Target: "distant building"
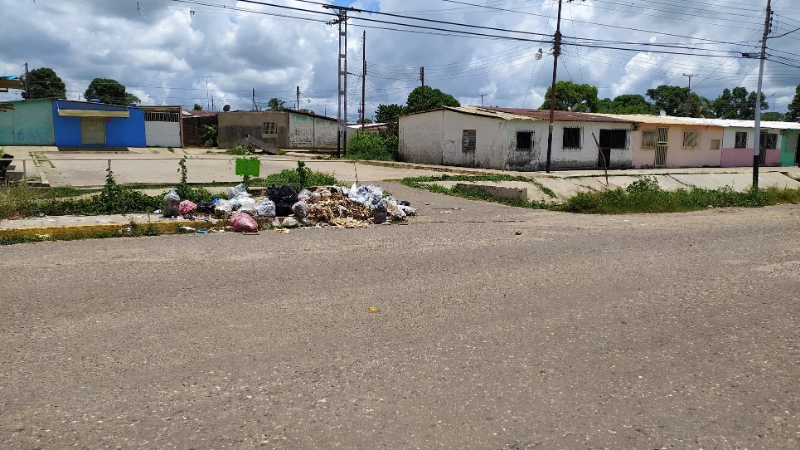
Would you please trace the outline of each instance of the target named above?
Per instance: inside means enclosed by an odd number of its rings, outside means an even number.
[[[249,111],[219,112],[217,116],[218,120],[218,147],[223,148],[230,148],[245,142],[248,135],[252,136],[272,147],[286,150],[297,149],[320,150],[333,150],[337,149],[338,125],[336,119],[305,112],[291,110],[273,111]]]

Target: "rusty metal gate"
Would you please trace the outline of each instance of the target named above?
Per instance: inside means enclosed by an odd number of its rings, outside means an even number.
[[[81,140],[82,144],[106,144],[106,134],[105,119],[101,117],[81,117]]]
[[[657,130],[657,139],[655,155],[654,166],[657,167],[662,167],[666,166],[666,162],[668,145],[668,127],[658,127]]]

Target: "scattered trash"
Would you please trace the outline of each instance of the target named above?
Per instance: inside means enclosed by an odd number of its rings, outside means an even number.
[[[192,227],[184,226],[180,226],[179,229],[181,231],[189,232],[193,232],[197,230],[196,229]]]
[[[110,223],[110,220],[105,218],[99,218],[96,220],[98,223],[102,223],[105,224]]]
[[[189,214],[193,212],[197,209],[197,205],[194,203],[188,200],[184,200],[180,202],[179,207],[179,211],[180,215],[184,216]]]
[[[249,214],[240,212],[233,216],[231,223],[235,232],[258,232],[258,224]]]
[[[404,222],[407,217],[416,215],[416,211],[408,201],[399,201],[391,196],[386,196],[381,188],[373,185],[327,186],[305,189],[298,192],[290,186],[271,186],[266,189],[267,196],[251,196],[242,184],[227,189],[229,199],[217,199],[195,203],[181,200],[173,188],[164,198],[164,218],[186,216],[191,219],[208,221],[211,226],[218,226],[218,219],[225,220],[231,218],[230,226],[225,228],[239,232],[257,232],[259,227],[254,219],[258,218],[264,226],[281,229],[286,234],[289,228],[317,226],[344,228],[361,228],[390,221]],[[215,230],[190,230],[197,233],[215,232]],[[273,219],[265,223],[262,219]],[[452,211],[441,211],[448,214]]]
[[[180,213],[179,208],[180,202],[180,198],[173,188],[169,193],[164,196],[164,208],[163,217],[177,217]]]
[[[162,214],[162,210],[158,209],[159,210],[155,210],[154,213],[155,214],[157,215]]]
[[[522,233],[521,231],[517,231],[516,230],[515,235],[519,235],[518,236],[522,234]]]
[[[374,307],[370,307],[368,308],[369,312],[374,313],[376,313],[380,311],[376,308]]]

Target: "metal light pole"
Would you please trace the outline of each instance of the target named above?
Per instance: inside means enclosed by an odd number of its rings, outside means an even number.
[[[760,57],[759,75],[756,94],[755,117],[753,170],[753,187],[758,188],[758,175],[760,160],[760,138],[761,106],[761,96],[766,46],[766,42],[770,29],[771,5],[771,0],[767,0],[767,5]]]

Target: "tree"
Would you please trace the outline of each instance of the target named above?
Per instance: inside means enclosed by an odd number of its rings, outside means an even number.
[[[568,110],[580,112],[597,112],[599,103],[598,96],[598,89],[594,86],[587,84],[576,84],[571,81],[559,81],[556,83],[555,100],[555,110]],[[540,109],[550,109],[551,88],[548,88],[545,94],[545,100]]]
[[[689,89],[684,87],[664,85],[658,87],[646,90],[646,94],[654,103],[657,108],[664,111],[671,116],[685,116],[686,105],[689,94]]]
[[[65,83],[57,76],[56,72],[49,68],[39,68],[29,72],[26,80],[25,76],[21,77],[24,86],[30,85],[30,92],[23,91],[22,97],[26,99],[49,98],[55,98],[62,99],[66,98],[66,90]]]
[[[603,99],[598,102],[598,108],[597,112],[612,114],[641,114],[656,115],[660,112],[654,105],[648,102],[642,95],[636,94],[624,94],[616,97],[612,100],[607,98]]]
[[[764,112],[761,116],[761,120],[766,121],[772,121],[781,122],[786,120],[787,115],[779,112],[773,111],[768,112]]]
[[[267,106],[268,110],[277,111],[281,111],[285,109],[285,105],[284,107],[285,102],[284,101],[277,98],[271,98],[268,102]]]
[[[102,103],[120,105],[126,105],[135,102],[139,102],[138,98],[132,94],[126,92],[126,87],[113,79],[99,78],[94,78],[85,92],[85,98],[88,100],[95,99],[99,99]]]
[[[412,90],[408,96],[404,113],[411,113],[430,110],[445,107],[457,107],[462,105],[451,95],[429,86],[420,86]]]
[[[376,110],[375,115],[375,119],[377,123],[384,123],[397,122],[399,116],[403,114],[404,108],[402,105],[394,104],[384,105],[386,104],[379,104]]]
[[[787,114],[787,121],[800,121],[800,83],[796,88],[796,94],[791,102],[788,106],[789,111]]]
[[[201,111],[203,110],[203,106],[197,103],[195,103],[193,107],[193,110],[197,111]]]
[[[712,106],[717,118],[749,120],[753,120],[755,117],[756,93],[747,91],[744,87],[737,87],[732,90],[724,89],[722,94],[718,98],[713,101]],[[764,100],[764,96],[762,92],[761,103],[761,110],[768,109],[769,105]]]
[[[359,118],[357,122],[359,124],[363,123],[364,124],[369,124],[373,123],[371,119],[365,117],[363,120]]]

